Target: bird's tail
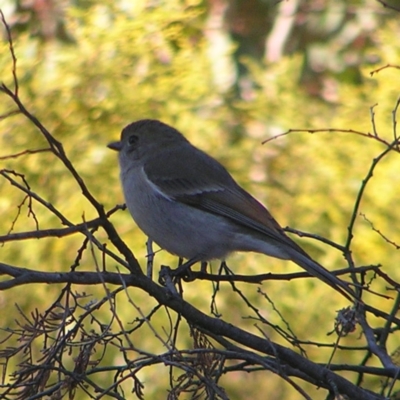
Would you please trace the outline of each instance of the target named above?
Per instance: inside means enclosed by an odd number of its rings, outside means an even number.
[[[327,284],[340,293],[350,301],[354,301],[357,297],[356,293],[350,287],[348,283],[340,279],[334,275],[329,271],[312,259],[307,256],[297,252],[294,249],[293,252],[290,252],[291,260],[307,271],[311,275],[315,276]]]

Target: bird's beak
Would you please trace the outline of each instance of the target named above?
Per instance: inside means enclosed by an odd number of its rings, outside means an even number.
[[[107,147],[113,150],[117,151],[121,151],[122,147],[122,142],[120,141],[114,141],[116,142],[112,142],[107,145]]]

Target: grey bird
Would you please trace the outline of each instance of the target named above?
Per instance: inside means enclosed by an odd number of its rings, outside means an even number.
[[[108,147],[119,152],[120,177],[127,206],[133,218],[142,231],[162,248],[173,254],[189,260],[189,264],[217,259],[224,260],[231,253],[237,251],[250,251],[260,253],[280,259],[292,261],[339,292],[348,299],[356,298],[355,292],[350,288],[348,283],[338,278],[314,260],[297,244],[287,236],[282,228],[265,207],[239,185],[219,162],[193,145],[176,129],[157,120],[144,119],[132,123],[123,129],[120,141],[109,143]]]

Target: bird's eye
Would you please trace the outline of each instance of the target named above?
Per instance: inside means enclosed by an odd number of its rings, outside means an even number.
[[[131,146],[135,146],[137,144],[138,140],[138,136],[134,135],[131,135],[128,140],[129,145]]]

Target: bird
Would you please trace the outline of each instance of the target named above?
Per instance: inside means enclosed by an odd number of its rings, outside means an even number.
[[[120,140],[109,143],[107,147],[118,152],[121,182],[127,207],[134,220],[141,230],[153,241],[168,252],[188,260],[188,265],[215,259],[225,260],[229,254],[238,251],[259,253],[279,259],[290,260],[343,295],[349,300],[358,298],[350,285],[333,274],[313,259],[295,242],[288,236],[264,205],[239,185],[223,165],[205,152],[194,146],[175,128],[158,120],[152,119],[141,119],[126,126],[122,131]]]

